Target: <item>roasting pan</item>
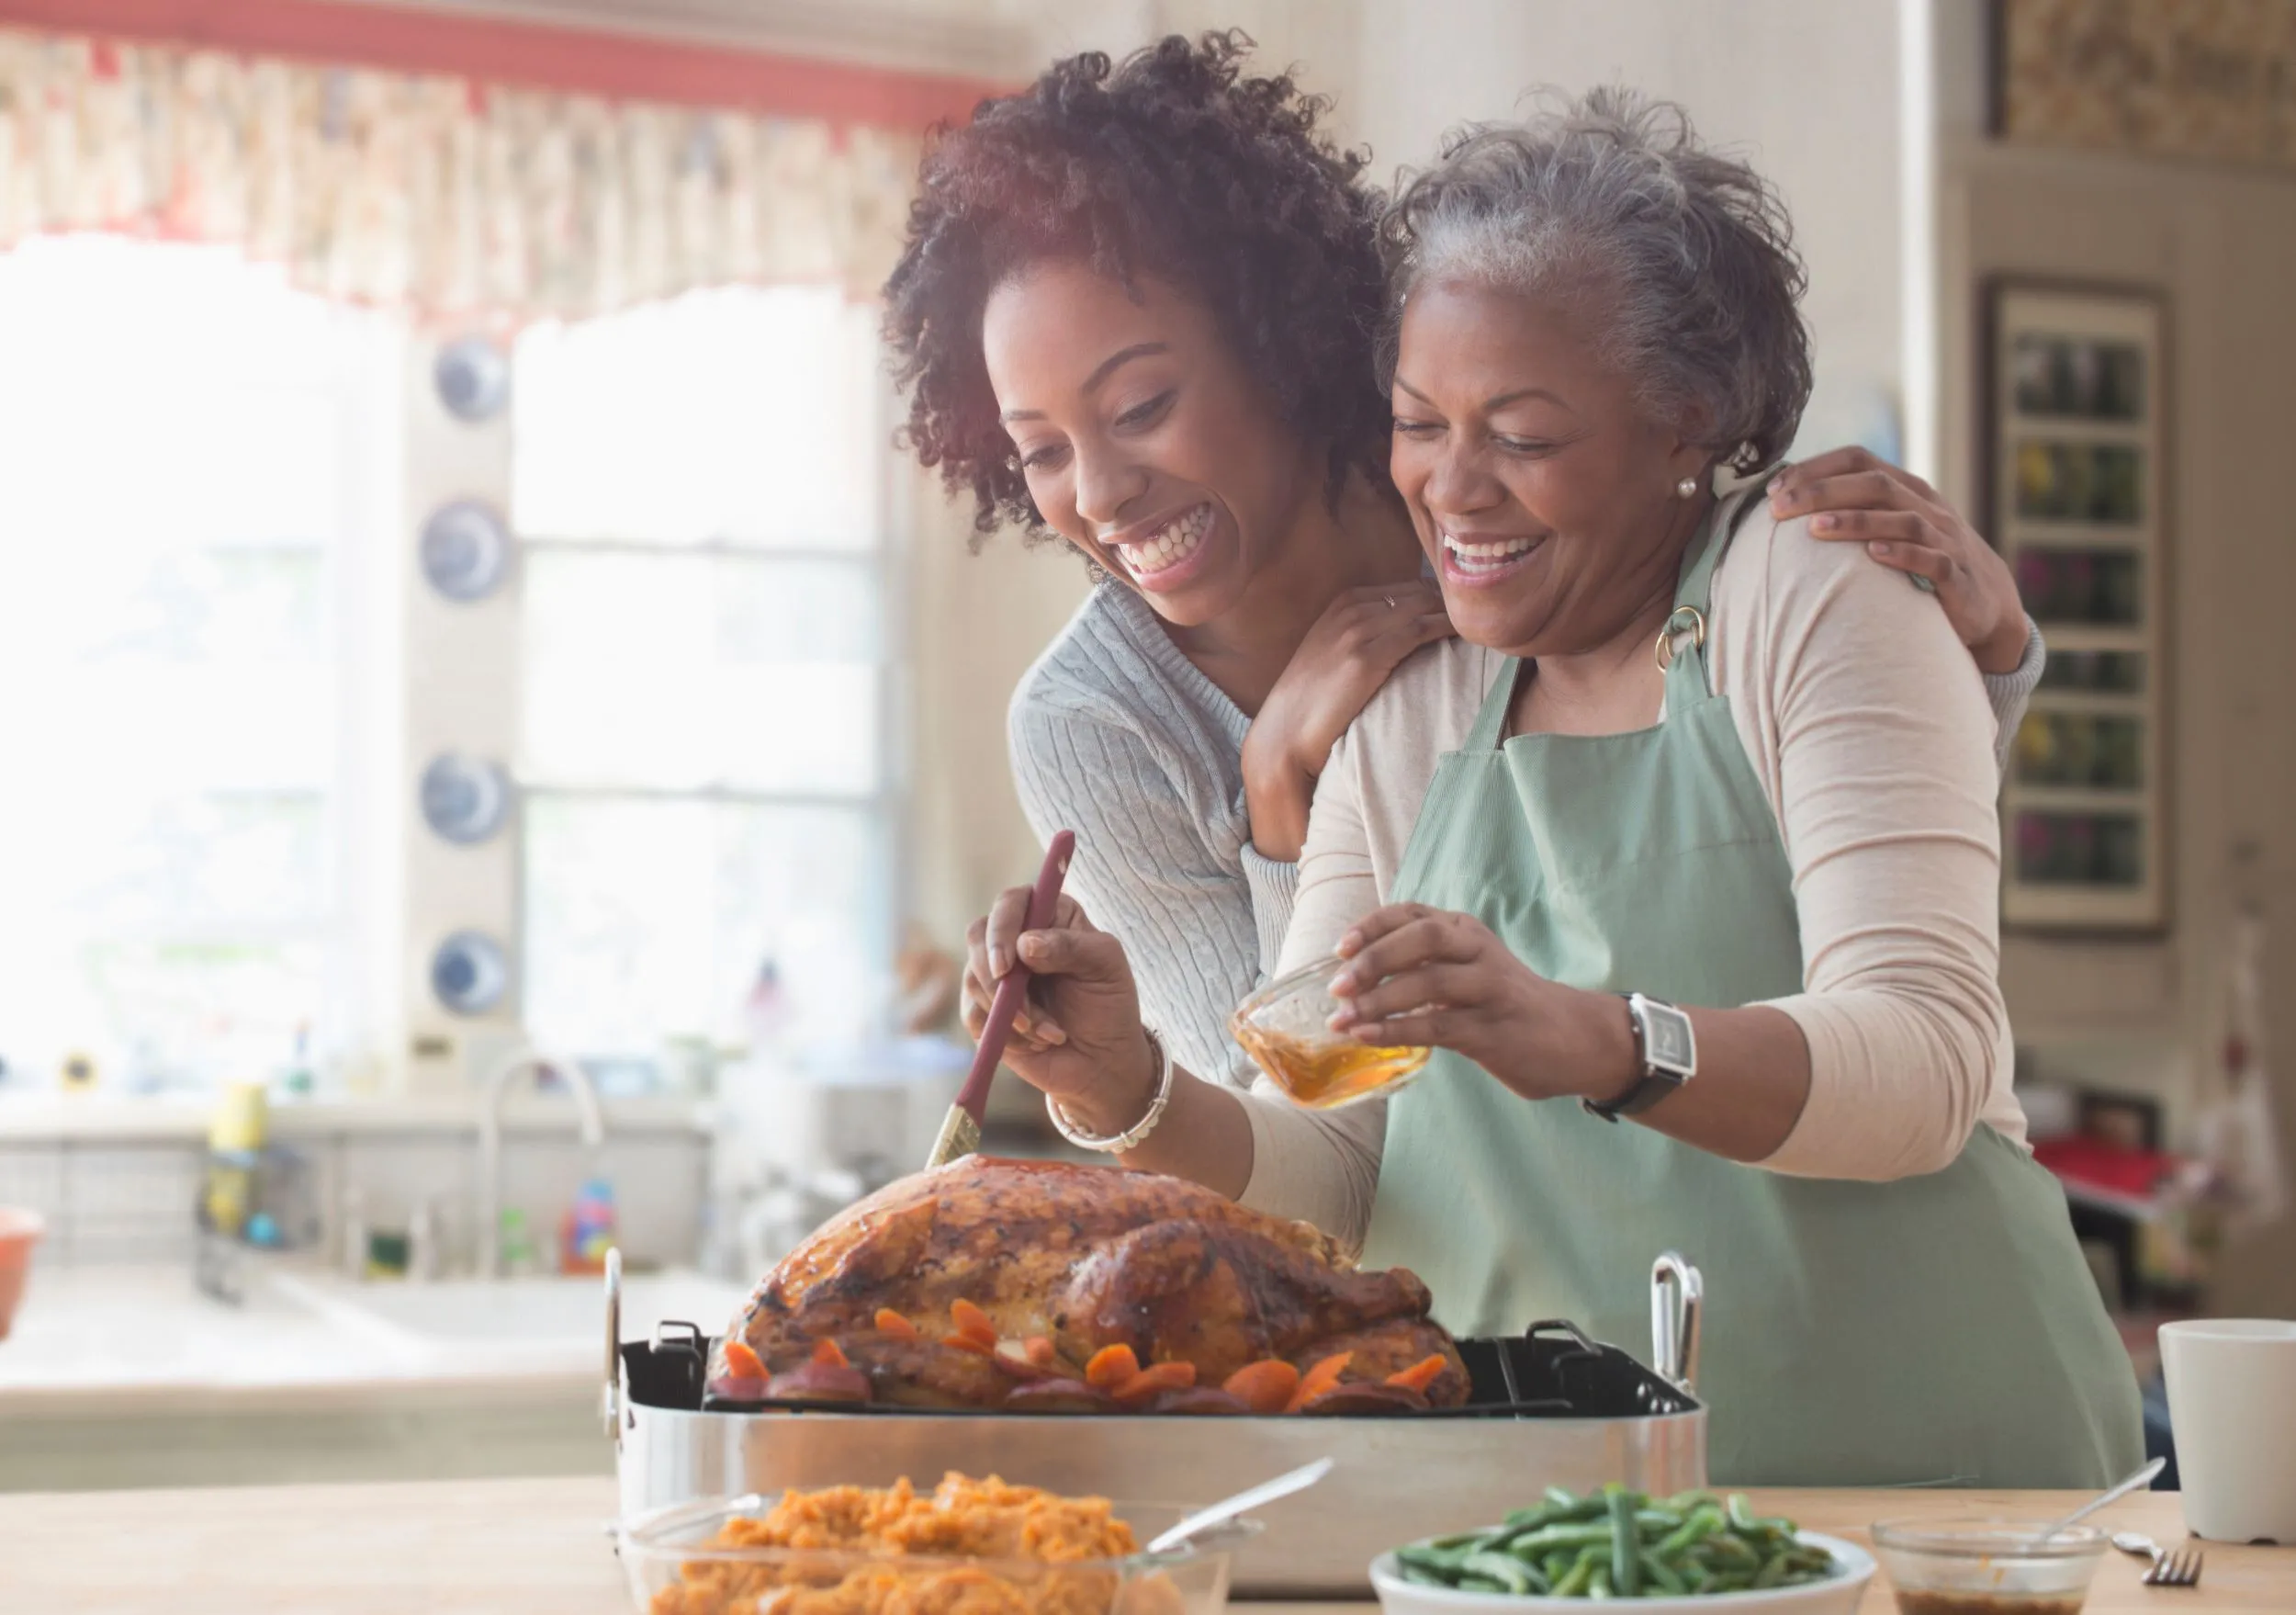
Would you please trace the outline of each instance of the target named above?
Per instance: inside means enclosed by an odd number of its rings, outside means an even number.
[[[1708,1414],[1694,1391],[1702,1282],[1694,1267],[1670,1252],[1652,1267],[1652,1368],[1564,1321],[1536,1322],[1518,1337],[1458,1341],[1472,1383],[1466,1406],[1417,1414],[1307,1417],[1032,1415],[890,1408],[705,1410],[703,1387],[711,1338],[692,1323],[663,1322],[647,1340],[621,1339],[619,1261],[608,1263],[605,1420],[615,1446],[622,1515],[704,1497],[839,1485],[887,1485],[903,1477],[928,1488],[951,1469],[1068,1493],[1201,1503],[1327,1454],[1338,1466],[1318,1487],[1266,1509],[1267,1531],[1238,1554],[1232,1585],[1244,1598],[1367,1598],[1367,1564],[1378,1552],[1403,1542],[1488,1522],[1556,1485],[1584,1491],[1614,1480],[1658,1496],[1705,1485]]]

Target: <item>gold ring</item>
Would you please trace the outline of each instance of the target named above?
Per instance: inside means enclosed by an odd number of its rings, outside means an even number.
[[[1655,651],[1656,663],[1661,671],[1669,668],[1673,659],[1671,643],[1683,629],[1676,626],[1685,616],[1689,620],[1687,627],[1693,638],[1694,649],[1702,649],[1706,634],[1706,626],[1703,615],[1696,607],[1685,604],[1677,606],[1671,615],[1658,638]]]

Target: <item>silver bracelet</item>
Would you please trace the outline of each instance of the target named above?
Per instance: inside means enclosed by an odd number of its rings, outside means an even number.
[[[1056,1101],[1047,1094],[1046,1106],[1049,1117],[1062,1136],[1075,1146],[1100,1153],[1123,1154],[1138,1147],[1156,1129],[1169,1103],[1175,1084],[1175,1068],[1165,1046],[1152,1030],[1142,1027],[1155,1062],[1156,1077],[1154,1097],[1143,1117],[1135,1125],[1118,1135],[1104,1137],[1086,1134],[1076,1127]]]

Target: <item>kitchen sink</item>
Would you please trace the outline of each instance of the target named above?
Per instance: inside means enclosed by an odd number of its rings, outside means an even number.
[[[404,1353],[430,1359],[449,1358],[480,1371],[510,1366],[545,1370],[597,1368],[603,1360],[605,1316],[602,1280],[594,1276],[356,1282],[331,1275],[280,1273],[270,1281],[290,1299]],[[699,1273],[673,1269],[660,1273],[625,1276],[621,1330],[625,1339],[646,1338],[664,1320],[688,1321],[713,1334],[725,1326],[745,1299],[745,1290]]]

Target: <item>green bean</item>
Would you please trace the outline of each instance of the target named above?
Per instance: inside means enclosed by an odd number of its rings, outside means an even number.
[[[1594,1567],[1587,1590],[1587,1598],[1595,1600],[1605,1600],[1614,1597],[1614,1588],[1608,1566],[1598,1563]]]
[[[1672,1559],[1725,1527],[1727,1522],[1721,1510],[1709,1501],[1694,1508],[1686,1519],[1658,1545],[1662,1557]]]
[[[1547,1490],[1544,1507],[1548,1511],[1546,1523],[1576,1523],[1599,1519],[1608,1510],[1606,1498],[1598,1493],[1581,1497],[1563,1488],[1551,1487]]]
[[[1566,1550],[1557,1550],[1548,1553],[1540,1564],[1542,1571],[1550,1584],[1559,1584],[1567,1576],[1579,1557],[1578,1553]]]
[[[1671,1596],[1683,1596],[1690,1590],[1683,1577],[1677,1575],[1652,1549],[1645,1548],[1639,1556],[1641,1572],[1646,1583]]]
[[[1613,1533],[1611,1579],[1619,1595],[1631,1598],[1639,1594],[1641,1538],[1636,1505],[1637,1496],[1621,1490],[1610,1493],[1610,1522]]]
[[[1577,1548],[1600,1544],[1606,1546],[1612,1541],[1613,1530],[1609,1524],[1575,1524],[1548,1526],[1514,1537],[1506,1543],[1507,1551],[1520,1555],[1526,1553],[1542,1553],[1558,1548]]]
[[[1753,1587],[1759,1590],[1777,1587],[1788,1573],[1787,1555],[1783,1550],[1765,1560],[1754,1577]]]
[[[1601,1550],[1590,1547],[1581,1551],[1574,1563],[1564,1575],[1553,1581],[1552,1596],[1565,1598],[1583,1595],[1591,1585],[1593,1576],[1597,1567]]]
[[[1508,1555],[1489,1552],[1479,1552],[1469,1554],[1461,1565],[1463,1575],[1480,1576],[1498,1583],[1508,1592],[1517,1596],[1528,1595],[1535,1590],[1530,1575],[1519,1561]]]
[[[1455,1585],[1461,1590],[1492,1593],[1506,1593],[1509,1589],[1502,1584],[1483,1576],[1473,1575],[1461,1575]]]

